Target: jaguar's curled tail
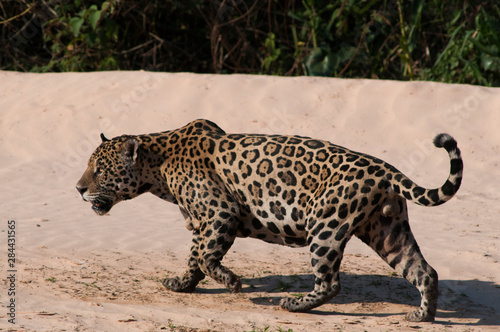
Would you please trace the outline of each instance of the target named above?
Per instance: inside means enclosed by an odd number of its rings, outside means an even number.
[[[443,148],[448,152],[450,160],[450,172],[447,180],[440,188],[434,189],[427,189],[419,186],[407,177],[400,173],[390,180],[391,186],[395,192],[401,195],[407,199],[423,206],[436,206],[444,203],[451,199],[458,190],[461,184],[463,168],[463,163],[460,151],[454,138],[448,134],[439,134],[434,139],[434,145],[439,148]]]

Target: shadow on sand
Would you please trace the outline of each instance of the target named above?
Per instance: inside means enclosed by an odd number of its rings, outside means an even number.
[[[486,293],[493,294],[500,293],[500,289],[493,283],[475,280],[465,281],[439,280],[439,294],[438,311],[435,324],[454,325],[448,320],[455,318],[477,319],[478,321],[471,326],[489,325],[500,326],[500,317],[493,307],[484,305],[474,299],[474,289],[479,294]],[[373,303],[391,303],[416,307],[420,306],[420,295],[417,289],[405,279],[397,276],[369,275],[360,275],[341,273],[341,292],[329,303],[336,304]],[[284,296],[298,296],[306,294],[311,290],[314,284],[314,279],[312,275],[265,275],[261,277],[243,278],[243,292],[248,294],[257,293],[265,293],[270,294],[255,294],[251,301],[259,305],[279,305],[280,299]],[[386,313],[356,314],[342,313],[342,315],[355,316],[368,316],[385,317],[397,314],[406,314],[402,313]],[[310,311],[311,314],[322,315],[334,315],[339,313],[319,309]],[[223,289],[202,289],[202,293],[220,293],[227,291]],[[279,292],[281,296],[271,296]]]

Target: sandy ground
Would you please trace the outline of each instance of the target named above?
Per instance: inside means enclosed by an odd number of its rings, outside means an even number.
[[[500,329],[500,193],[500,90],[460,85],[314,78],[289,78],[235,75],[229,76],[128,72],[45,74],[27,74],[0,72],[0,243],[1,299],[0,330],[27,331],[315,331],[492,331]],[[463,186],[455,198],[443,206],[427,208],[409,204],[410,223],[424,255],[440,276],[440,299],[435,323],[408,323],[402,317],[419,304],[419,293],[356,238],[350,241],[341,268],[342,291],[333,301],[308,313],[289,313],[277,307],[280,297],[302,295],[310,290],[313,282],[307,249],[291,249],[250,239],[238,239],[223,262],[241,276],[244,285],[242,294],[231,294],[212,280],[206,279],[194,294],[178,294],[166,291],[160,283],[163,278],[181,274],[185,268],[190,235],[177,208],[148,194],[131,201],[118,204],[107,216],[97,217],[74,189],[102,132],[109,137],[125,134],[139,134],[175,129],[197,118],[209,118],[228,132],[244,132],[304,135],[322,139],[379,157],[393,164],[421,185],[432,188],[440,186],[448,176],[449,162],[445,152],[432,146],[432,137],[439,132],[448,132],[456,138],[462,151],[465,167]],[[15,266],[8,266],[8,223],[15,220]],[[8,307],[12,298],[16,301],[15,324],[9,324]],[[14,296],[9,295],[11,268],[15,271]]]

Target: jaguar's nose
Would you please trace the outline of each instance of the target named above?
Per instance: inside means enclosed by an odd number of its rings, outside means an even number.
[[[83,186],[77,185],[76,188],[79,193],[83,196],[83,195],[87,190],[88,188]]]

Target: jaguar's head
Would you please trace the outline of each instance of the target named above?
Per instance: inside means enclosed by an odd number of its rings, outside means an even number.
[[[76,188],[84,200],[90,202],[94,211],[99,215],[105,215],[116,204],[121,201],[135,197],[144,192],[144,188],[140,189],[140,179],[138,167],[139,141],[134,136],[123,136],[108,140],[101,134],[102,142],[89,159],[87,168],[81,178],[77,183]]]

